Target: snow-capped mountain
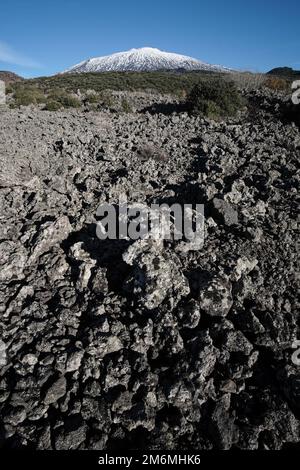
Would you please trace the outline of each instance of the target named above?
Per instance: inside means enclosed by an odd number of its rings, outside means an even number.
[[[191,57],[174,53],[165,52],[155,48],[147,47],[136,49],[132,49],[128,51],[116,53],[111,55],[88,59],[68,69],[63,73],[76,73],[118,71],[145,71],[168,70],[176,70],[180,69],[191,70],[222,71],[230,71],[224,67],[215,65],[211,65]]]

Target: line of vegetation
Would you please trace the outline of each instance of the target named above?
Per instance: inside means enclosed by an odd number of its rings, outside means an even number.
[[[75,93],[79,89],[82,91],[93,90],[97,93],[107,90],[120,91],[153,90],[160,93],[169,94],[181,94],[183,90],[189,91],[200,80],[213,80],[219,78],[221,74],[200,71],[202,72],[186,72],[182,73],[170,72],[114,72],[75,74],[62,74],[49,77],[42,77],[28,80],[24,83],[20,84],[14,84],[13,89],[24,86],[25,88],[34,86],[46,93],[55,88],[63,89],[70,93]]]
[[[245,92],[262,88],[267,88],[273,91],[288,94],[291,90],[291,84],[289,80],[272,75],[244,73],[223,74],[208,72],[164,72],[115,72],[76,74],[63,74],[50,77],[43,77],[10,84],[7,88],[7,93],[11,94],[10,102],[12,107],[35,105],[49,111],[58,111],[62,109],[85,107],[86,110],[95,111],[106,109],[116,112],[131,113],[133,110],[130,103],[125,96],[118,97],[114,95],[114,91],[139,91],[160,93],[176,96],[178,100],[170,105],[172,113],[185,111],[215,119],[232,116],[245,106],[245,101],[242,97],[241,91]],[[289,110],[287,114],[295,121],[294,115],[299,111]],[[156,112],[161,112],[158,102]]]

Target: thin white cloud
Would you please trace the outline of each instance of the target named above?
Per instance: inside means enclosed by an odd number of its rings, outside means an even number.
[[[41,64],[33,60],[28,57],[21,54],[17,52],[12,48],[5,43],[1,41],[0,42],[0,63],[4,63],[16,65],[31,68],[41,68]]]

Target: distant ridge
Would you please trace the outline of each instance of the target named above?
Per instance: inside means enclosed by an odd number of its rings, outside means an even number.
[[[21,81],[23,80],[23,78],[16,74],[12,72],[8,71],[0,71],[0,80],[1,80],[8,84],[9,83],[11,83]]]
[[[300,78],[300,71],[295,70],[289,67],[280,67],[272,69],[268,73],[267,71],[267,75],[274,75],[278,77],[293,79],[294,78]]]

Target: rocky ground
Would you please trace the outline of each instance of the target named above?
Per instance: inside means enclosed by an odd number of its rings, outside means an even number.
[[[1,305],[0,328],[0,440],[2,448],[65,449],[282,449],[298,446],[300,433],[300,366],[292,363],[293,342],[300,338],[296,298],[297,253],[296,248],[298,168],[300,133],[295,125],[281,122],[275,112],[278,107],[269,95],[258,94],[251,97],[262,106],[221,123],[176,112],[169,114],[143,112],[130,114],[80,111],[50,112],[29,108],[18,110],[3,109],[0,115],[0,259]],[[100,241],[96,236],[96,208],[103,201],[118,203],[119,195],[125,193],[131,202],[157,203],[168,202],[205,203],[206,237],[202,250],[181,249],[179,241]]]

